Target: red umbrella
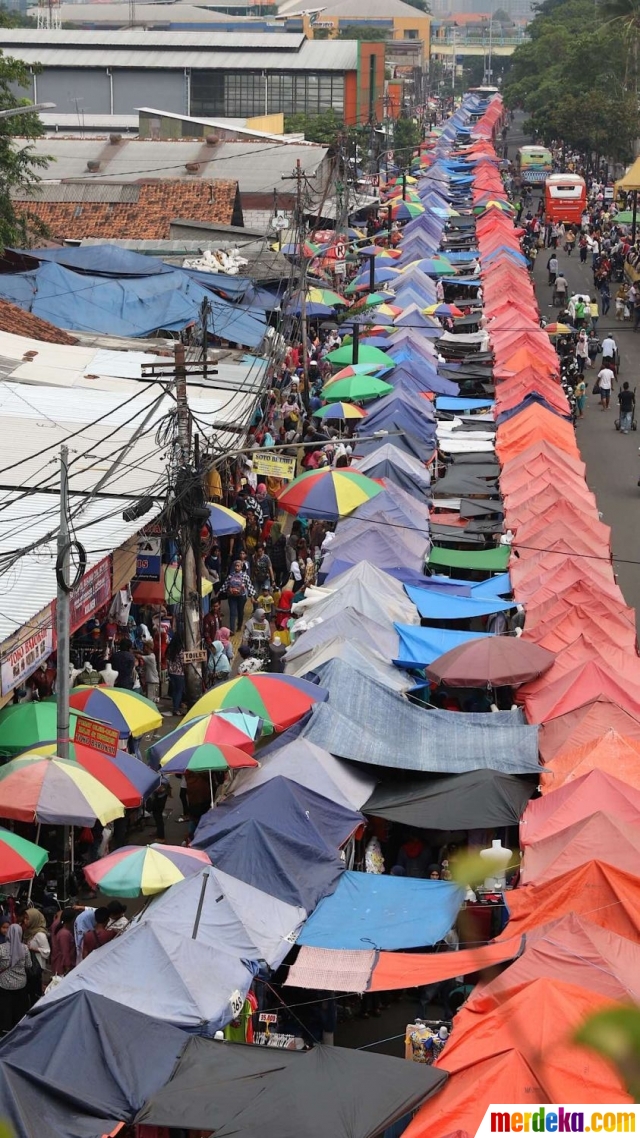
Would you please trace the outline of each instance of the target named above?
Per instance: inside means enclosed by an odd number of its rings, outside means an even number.
[[[553,653],[519,637],[495,636],[466,642],[442,655],[426,668],[426,675],[432,681],[445,683],[453,687],[518,686],[542,674],[554,663],[555,657]]]

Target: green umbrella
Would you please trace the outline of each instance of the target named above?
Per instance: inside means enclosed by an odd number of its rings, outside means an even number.
[[[0,754],[13,755],[38,743],[49,741],[57,738],[57,705],[55,701],[49,702],[33,702],[11,705],[6,707],[0,711]],[[78,714],[70,712],[70,738],[74,736]]]
[[[369,345],[359,345],[358,358],[358,363],[375,363],[383,367],[394,368],[395,362],[392,357],[386,354],[377,347]],[[329,353],[326,358],[330,363],[347,365],[353,363],[353,344],[349,344],[341,347]]]
[[[355,310],[364,308],[375,307],[388,301],[392,298],[393,294],[388,292],[374,292],[367,295],[363,298],[356,300],[351,307]]]
[[[364,401],[381,397],[393,391],[392,385],[374,377],[366,376],[356,376],[350,378],[329,382],[322,390],[322,397],[329,402],[336,402],[344,400]]]
[[[615,217],[615,222],[623,224],[632,224],[633,220],[633,211],[629,210],[625,210],[617,213]]]

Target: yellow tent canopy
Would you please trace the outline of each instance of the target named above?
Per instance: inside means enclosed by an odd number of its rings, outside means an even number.
[[[640,191],[640,157],[638,157],[626,173],[616,184],[616,189],[620,189],[626,191]]]

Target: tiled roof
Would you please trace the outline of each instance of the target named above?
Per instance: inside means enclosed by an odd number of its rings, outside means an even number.
[[[1,298],[0,301],[0,331],[26,337],[40,341],[44,341],[61,345],[74,345],[78,343],[77,339],[46,321]]]
[[[42,200],[22,199],[24,212],[37,216],[48,228],[50,235],[57,240],[89,238],[168,239],[171,219],[179,217],[225,224],[237,223],[236,201],[238,194],[237,181],[199,180],[196,175],[193,182],[178,180],[151,182],[126,187],[126,193],[118,194],[116,185],[109,184],[109,200],[94,200],[101,195],[78,193],[75,200],[51,200],[45,191],[50,187],[42,186]],[[58,192],[50,196],[57,199],[66,196]],[[91,184],[91,191],[98,187]]]

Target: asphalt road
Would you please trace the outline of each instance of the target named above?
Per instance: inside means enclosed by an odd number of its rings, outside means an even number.
[[[610,410],[606,413],[600,410],[598,398],[590,393],[598,371],[596,366],[588,375],[588,403],[584,419],[577,424],[577,438],[582,457],[586,464],[588,485],[596,496],[603,521],[611,527],[614,568],[621,588],[629,605],[640,609],[640,529],[637,518],[640,501],[640,488],[637,484],[640,477],[640,432],[623,436],[613,428],[617,410],[617,387],[613,390]],[[620,381],[629,381],[632,388],[637,386],[640,405],[640,334],[634,335],[630,323],[616,322],[614,297],[617,286],[613,285],[611,309],[607,318],[599,317],[598,332],[601,341],[610,331],[616,340],[620,353]],[[560,268],[567,278],[571,293],[580,292],[594,295],[590,256],[586,265],[580,265],[577,250],[570,258],[561,250],[557,250]],[[542,315],[557,312],[550,305],[551,297],[547,282],[546,263],[549,255],[541,250],[537,259],[534,276],[538,301]],[[522,132],[522,115],[518,115],[508,137],[509,157],[514,159],[517,148],[530,140]],[[596,365],[603,359],[599,355]]]

